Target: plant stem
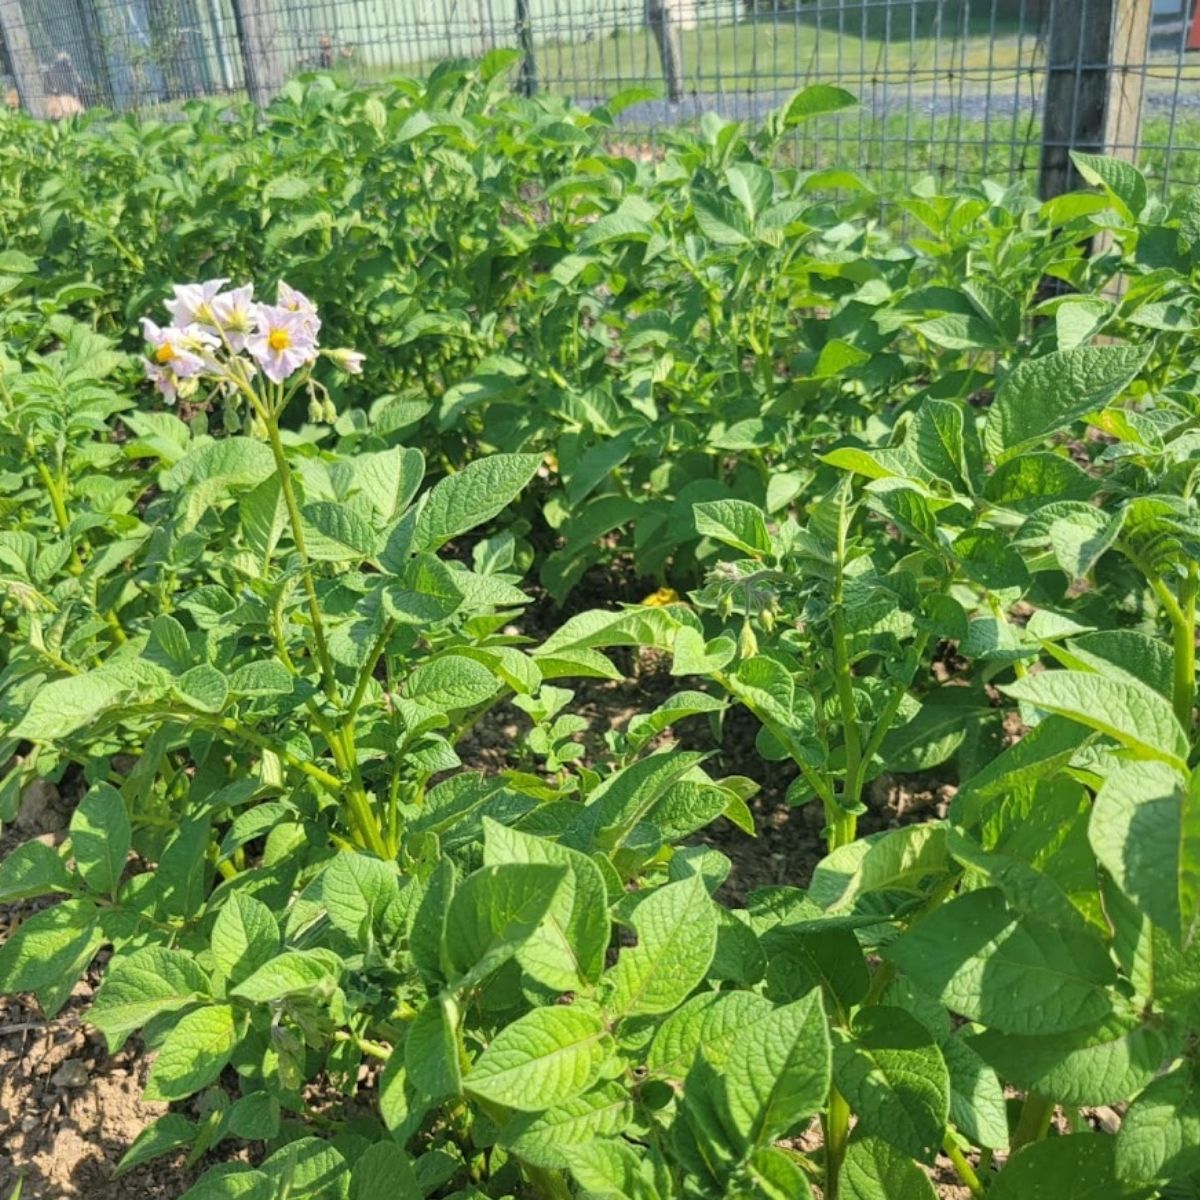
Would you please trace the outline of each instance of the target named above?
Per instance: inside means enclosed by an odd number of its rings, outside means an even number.
[[[1053,1101],[1031,1091],[1023,1104],[1017,1126],[1011,1140],[1011,1150],[1013,1154],[1024,1145],[1040,1140],[1047,1134],[1056,1105]]]
[[[857,829],[857,816],[852,810],[858,806],[862,785],[862,746],[854,695],[843,613],[845,547],[848,522],[847,510],[844,504],[839,515],[836,554],[836,571],[832,595],[831,613],[834,680],[842,724],[845,753],[845,779],[840,805],[826,807],[828,830],[828,848],[832,851],[855,840]]]
[[[943,1141],[943,1149],[959,1176],[969,1191],[972,1197],[982,1197],[986,1194],[984,1187],[979,1177],[962,1152],[952,1134],[948,1132]]]
[[[299,509],[279,432],[277,417],[274,413],[268,415],[265,423],[282,493],[289,518],[294,543],[302,564],[302,573],[324,690],[330,701],[338,699],[334,670],[327,644],[310,560],[307,551]]]
[[[39,459],[36,462],[36,469],[45,488],[60,532],[66,535],[69,527],[69,516],[66,509],[63,495],[57,481],[44,462]],[[80,575],[84,568],[75,547],[72,543],[68,567],[72,574]],[[31,443],[27,443],[27,449],[30,454],[36,454],[36,449]]]
[[[840,1171],[849,1135],[850,1108],[848,1103],[836,1088],[830,1088],[825,1134],[825,1200],[837,1200]]]
[[[1175,715],[1186,732],[1191,730],[1195,700],[1195,677],[1196,667],[1195,636],[1197,593],[1200,576],[1196,562],[1188,564],[1188,574],[1180,593],[1179,616],[1172,621],[1174,646],[1174,669],[1173,702]]]

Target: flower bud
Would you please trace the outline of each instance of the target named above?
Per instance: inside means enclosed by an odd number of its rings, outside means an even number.
[[[362,373],[362,366],[365,356],[361,353],[349,348],[337,348],[326,351],[327,355],[339,369],[349,374],[357,375]]]
[[[338,417],[337,409],[330,397],[326,396],[322,408],[324,421],[329,424],[335,423]]]
[[[758,644],[756,636],[748,618],[743,624],[738,644],[739,657],[745,659],[753,657],[758,651]]]

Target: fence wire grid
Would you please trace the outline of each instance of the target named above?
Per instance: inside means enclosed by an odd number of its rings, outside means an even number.
[[[833,82],[860,97],[860,107],[812,126],[796,150],[805,165],[850,167],[900,185],[932,172],[946,179],[1039,177],[1044,194],[1067,187],[1072,147],[1114,153],[1139,163],[1163,188],[1200,182],[1200,0],[0,0],[0,66],[7,104],[57,118],[95,107],[144,110],[211,95],[265,99],[289,77],[320,69],[361,84],[397,75],[422,75],[444,57],[475,57],[493,48],[515,46],[524,51],[518,85],[592,106],[629,87],[654,88],[660,97],[635,103],[618,118],[635,144],[711,111],[728,118],[755,120],[801,85]]]

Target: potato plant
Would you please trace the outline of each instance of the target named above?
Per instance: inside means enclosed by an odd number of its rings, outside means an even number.
[[[1200,200],[1155,201],[1133,167],[1080,155],[1094,189],[1045,204],[992,185],[901,201],[922,232],[904,239],[881,227],[858,180],[773,167],[773,151],[797,122],[847,102],[833,88],[802,91],[754,133],[709,119],[651,164],[618,164],[594,142],[610,117],[504,97],[498,58],[371,94],[295,87],[257,124],[197,108],[179,125],[22,131],[9,159],[52,137],[97,164],[140,159],[125,205],[100,173],[38,182],[42,221],[27,211],[30,182],[18,169],[3,186],[6,351],[0,359],[3,821],[32,780],[55,780],[80,795],[64,844],[28,840],[0,863],[0,902],[37,901],[0,950],[0,990],[32,994],[51,1017],[101,954],[103,979],[85,1016],[114,1051],[135,1036],[153,1056],[146,1096],[173,1105],[128,1148],[120,1172],[163,1154],[223,1157],[183,1193],[190,1200],[513,1198],[931,1200],[939,1157],[974,1197],[1071,1200],[1196,1195],[1200,1179],[1195,1050],[1200,1029],[1200,792],[1194,779],[1197,570],[1196,305]],[[753,836],[755,783],[669,732],[695,717],[723,739],[738,708],[754,718],[758,758],[789,764],[791,805],[820,804],[826,852],[811,874],[725,902],[730,858],[696,836],[719,819]],[[672,583],[640,605],[579,611],[536,639],[521,633],[530,568],[560,597],[625,526],[642,569]],[[619,680],[630,650],[661,655],[679,688],[588,749],[573,704],[579,679]],[[946,817],[858,836],[875,779],[933,771],[957,787]],[[464,765],[464,738],[502,700],[529,723],[504,770]],[[1116,1135],[1092,1130],[1096,1105],[1118,1111]],[[106,248],[77,279],[80,247]],[[175,180],[143,166],[174,155]],[[163,227],[176,200],[195,216]]]

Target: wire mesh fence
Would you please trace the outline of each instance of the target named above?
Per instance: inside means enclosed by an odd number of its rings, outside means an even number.
[[[803,165],[852,167],[900,185],[931,172],[945,178],[1040,176],[1044,192],[1069,183],[1069,148],[1107,151],[1140,163],[1163,187],[1200,181],[1200,0],[0,0],[0,63],[8,100],[43,116],[65,116],[84,108],[142,109],[209,95],[248,95],[262,101],[292,76],[321,69],[361,83],[428,71],[438,60],[518,45],[524,58],[513,83],[592,106],[627,88],[654,89],[619,117],[632,140],[645,139],[708,113],[752,121],[806,83],[836,83],[860,97],[858,109],[812,126],[795,150]]]

